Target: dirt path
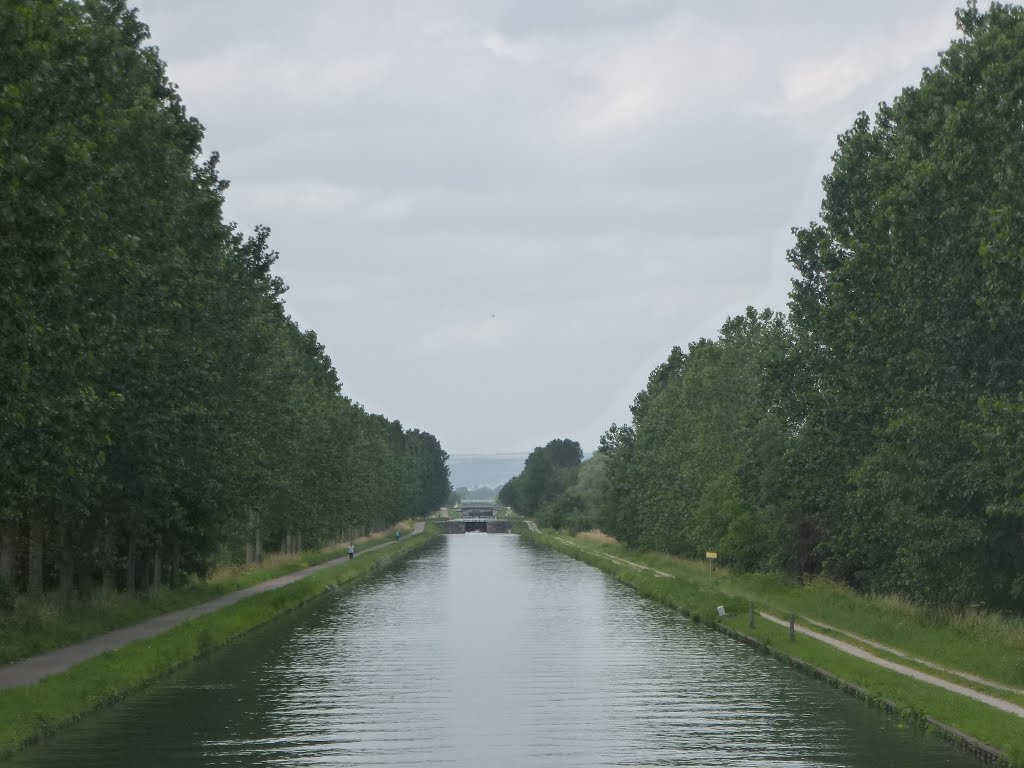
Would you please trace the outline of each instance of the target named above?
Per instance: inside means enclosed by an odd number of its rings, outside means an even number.
[[[675,578],[671,574],[609,554],[587,550],[594,554],[609,560],[619,565],[623,565],[638,570],[650,571],[660,578]],[[553,537],[557,540],[567,545],[583,549],[579,544],[570,540],[558,537]],[[531,530],[536,532],[536,528],[531,521],[527,523]]]
[[[905,676],[942,688],[1024,718],[1024,707],[1016,704],[921,671],[877,656],[857,646],[797,624],[794,628],[796,632],[806,635],[855,657],[862,659]],[[760,611],[759,615],[774,623],[788,627],[788,621]],[[961,673],[950,670],[944,670],[960,676]]]
[[[1012,702],[880,657],[853,644],[796,624],[795,631],[824,643],[851,655],[897,673],[953,692],[1024,718],[1024,707]],[[852,633],[831,626],[817,620],[803,619],[808,624],[843,634],[852,639],[899,657],[966,680],[1012,693],[1024,695],[1024,691],[968,673],[948,668],[923,660],[915,658],[901,651]],[[591,552],[621,565],[625,565],[641,570],[652,571],[660,577],[675,578],[671,575],[625,559],[597,552]],[[788,627],[788,621],[761,611],[759,615],[771,622]],[[579,544],[567,539],[555,537],[559,542],[579,548]],[[527,521],[530,530],[538,531],[532,521]]]
[[[872,647],[899,658],[978,684],[1024,697],[1024,689],[1014,687],[976,675],[950,668],[916,657],[894,648],[849,631],[828,624],[819,620],[802,617],[801,620],[813,628],[824,629],[834,633],[838,633],[860,644]]]
[[[80,663],[105,652],[115,650],[135,641],[154,637],[188,621],[232,605],[248,597],[273,590],[295,582],[315,573],[347,562],[347,554],[335,559],[240,590],[232,592],[205,603],[155,617],[146,621],[92,637],[84,641],[45,653],[0,666],[0,689],[34,684],[48,676],[62,672]],[[396,543],[392,540],[362,550],[361,553],[377,550]],[[411,536],[422,533],[426,523],[416,522]]]

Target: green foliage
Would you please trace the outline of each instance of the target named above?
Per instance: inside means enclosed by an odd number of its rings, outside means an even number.
[[[608,458],[602,454],[596,454],[581,464],[575,481],[564,490],[552,499],[543,503],[537,513],[537,520],[546,527],[566,529],[574,533],[598,528],[599,508],[605,489]]]
[[[785,434],[785,424],[768,409],[768,394],[762,380],[765,367],[788,344],[788,329],[783,319],[772,313],[749,310],[745,315],[728,320],[717,341],[703,339],[690,345],[687,354],[675,347],[668,361],[653,372],[647,389],[633,405],[634,423],[626,428],[613,427],[602,439],[601,451],[608,459],[608,491],[601,517],[603,530],[632,544],[693,556],[703,555],[706,550],[720,550],[724,559],[748,568],[761,568],[776,564],[783,530],[772,514],[761,479],[774,460],[774,453]]]
[[[16,593],[13,586],[7,579],[0,577],[0,613],[8,613],[14,610],[15,605]]]
[[[957,14],[965,36],[943,54],[938,66],[871,118],[863,113],[841,138],[833,172],[826,178],[820,223],[799,231],[790,259],[799,272],[791,297],[795,345],[791,363],[784,370],[791,388],[790,419],[801,426],[790,459],[818,479],[797,493],[796,502],[817,518],[818,547],[824,571],[870,590],[898,590],[938,601],[1010,603],[1013,583],[1024,571],[1024,520],[1016,510],[1022,486],[993,468],[1019,466],[1024,456],[1012,436],[1017,425],[1013,411],[1024,381],[1024,323],[1019,312],[1023,275],[1020,256],[1024,249],[1024,190],[1018,180],[1024,166],[1019,89],[1024,66],[1024,10],[996,4],[984,15],[973,6]]]
[[[261,550],[315,545],[430,511],[444,503],[450,491],[446,455],[433,436],[366,412],[342,394],[336,371],[314,332],[298,328],[280,301],[286,286],[271,270],[278,257],[263,226],[246,238],[223,220],[222,205],[227,183],[218,177],[216,153],[203,157],[201,124],[188,116],[154,49],[146,47],[148,31],[123,0],[47,0],[0,5],[0,260],[6,271],[0,286],[0,531],[7,577],[21,589],[38,592],[58,578],[64,591],[89,590],[95,580],[131,589],[206,572],[216,556],[257,559]]]
[[[569,487],[575,483],[582,459],[582,450],[577,442],[567,439],[555,439],[543,447],[538,447],[528,456],[522,473],[505,484],[499,494],[499,501],[527,517],[534,517],[543,509],[545,504],[554,500]]]

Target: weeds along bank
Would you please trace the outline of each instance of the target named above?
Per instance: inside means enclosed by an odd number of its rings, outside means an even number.
[[[157,678],[219,646],[332,589],[354,584],[386,569],[396,562],[436,540],[439,534],[431,525],[423,534],[406,538],[382,549],[367,553],[278,589],[256,595],[217,612],[186,623],[154,638],[133,643],[115,651],[103,654],[35,685],[0,691],[0,755],[14,751],[99,708],[108,705]]]
[[[613,542],[519,528],[523,539],[555,549],[606,572],[644,595],[680,611],[700,623],[731,636],[826,681],[907,722],[929,729],[986,759],[1012,765],[1024,765],[1024,719],[919,680],[912,679],[799,634],[790,641],[788,627],[778,626],[757,615],[751,629],[748,609],[752,601],[757,611],[786,617],[795,613],[798,622],[817,620],[901,650],[914,657],[1024,690],[1024,625],[995,615],[970,616],[932,612],[915,605],[886,598],[868,598],[832,583],[814,582],[806,587],[779,575],[733,574],[724,570],[710,574],[707,565],[658,554],[634,551]],[[972,683],[970,688],[1024,706],[1024,696]],[[939,672],[917,661],[907,665],[963,685],[963,679]],[[871,648],[872,654],[895,661],[893,656]],[[725,606],[728,615],[720,618],[717,606]]]

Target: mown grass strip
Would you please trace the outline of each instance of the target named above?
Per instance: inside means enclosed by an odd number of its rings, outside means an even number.
[[[50,677],[35,685],[0,691],[0,755],[9,753],[32,742],[96,709],[114,702],[151,681],[330,589],[357,582],[430,543],[440,534],[433,525],[422,534],[405,538],[386,548],[362,554],[352,561],[340,564],[278,589],[252,596],[224,609],[183,624],[157,637],[132,643],[115,651],[102,654],[63,673]]]
[[[621,547],[578,540],[567,542],[545,532],[531,533],[524,528],[519,531],[526,539],[544,544],[613,575],[642,594],[671,607],[700,622],[752,645],[894,714],[904,720],[935,731],[985,759],[1024,766],[1024,721],[1016,716],[871,664],[800,634],[794,642],[788,639],[788,629],[758,618],[752,631],[748,626],[747,602],[738,602],[734,593],[719,588],[720,582],[688,566],[679,568],[674,559],[634,552]],[[608,559],[609,554],[670,573],[675,578],[668,578]],[[793,596],[793,585],[785,583],[779,603],[784,607],[802,602]],[[772,592],[760,584],[758,591],[760,607],[779,607],[771,601]],[[726,604],[733,615],[720,619],[716,608]],[[851,625],[850,630],[869,637],[866,629]]]
[[[86,598],[80,598],[67,602],[54,593],[37,598],[21,596],[13,612],[6,615],[0,614],[0,665],[5,664],[79,642],[90,637],[144,621],[159,615],[194,606],[232,592],[313,566],[343,555],[345,547],[337,546],[290,555],[270,554],[262,566],[233,566],[220,569],[208,580],[195,579],[177,588],[167,588],[132,594],[98,591]],[[394,534],[390,531],[359,540],[360,552],[367,547],[392,540]]]

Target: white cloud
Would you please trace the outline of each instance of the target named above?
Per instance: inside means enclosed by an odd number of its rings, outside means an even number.
[[[591,447],[608,421],[626,418],[629,401],[671,346],[717,331],[727,315],[750,305],[784,307],[789,273],[784,256],[790,228],[813,217],[835,135],[855,116],[914,82],[952,35],[952,9],[929,0],[864,0],[856,5],[799,1],[681,4],[667,0],[524,3],[507,0],[445,0],[430,4],[388,0],[310,0],[292,7],[260,0],[137,0],[188,107],[207,127],[207,148],[221,151],[224,176],[232,181],[226,209],[247,229],[257,222],[271,225],[290,312],[324,341],[349,394],[369,407],[436,434],[450,452],[526,450],[555,435],[576,437]],[[452,374],[464,368],[488,370],[487,388]]]
[[[534,64],[541,60],[544,50],[544,46],[541,41],[537,40],[518,41],[512,40],[494,31],[490,31],[483,35],[481,42],[482,47],[498,57],[509,59],[518,64],[529,65]]]
[[[955,24],[951,13],[943,6],[938,6],[928,19],[905,19],[901,25],[872,37],[849,40],[836,49],[799,50],[795,55],[783,62],[779,72],[781,99],[760,106],[764,113],[799,118],[845,102],[859,91],[877,81],[892,81],[895,76],[903,80],[915,70],[915,65],[932,59],[937,51],[956,35]],[[864,104],[864,110],[871,110],[874,104]],[[914,77],[904,85],[917,84]]]

